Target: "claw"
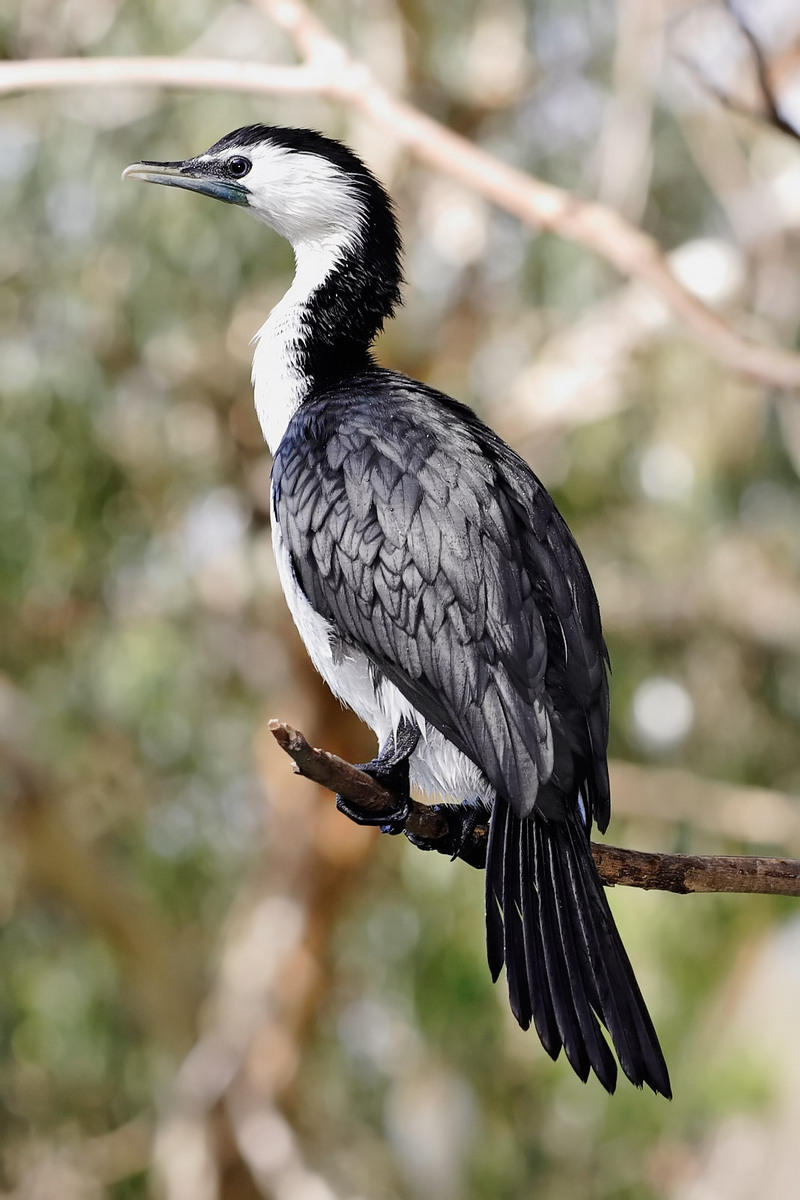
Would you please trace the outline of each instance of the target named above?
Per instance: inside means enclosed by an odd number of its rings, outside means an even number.
[[[403,832],[410,812],[409,758],[416,747],[420,735],[418,727],[407,721],[402,721],[392,739],[385,744],[378,757],[365,764],[358,764],[358,768],[367,774],[391,793],[396,803],[396,809],[388,814],[372,812],[339,795],[336,800],[337,809],[357,824],[380,827],[381,831],[395,836]]]
[[[482,815],[477,808],[470,807],[467,813],[464,815],[461,826],[460,835],[457,839],[457,844],[452,854],[450,862],[452,862],[461,857],[471,839],[479,818]]]
[[[410,812],[410,806],[408,801],[404,801],[391,813],[378,813],[365,809],[339,795],[336,799],[336,808],[356,824],[367,826],[379,826],[382,832],[397,835],[403,831]],[[364,770],[363,766],[359,769]]]
[[[480,800],[471,803],[453,804],[440,804],[433,806],[433,810],[445,818],[449,832],[449,836],[430,839],[405,831],[407,839],[416,847],[423,850],[432,850],[449,855],[452,861],[458,858],[477,869],[484,869],[486,859],[486,839],[473,836],[477,825],[487,820],[490,812],[489,806]]]

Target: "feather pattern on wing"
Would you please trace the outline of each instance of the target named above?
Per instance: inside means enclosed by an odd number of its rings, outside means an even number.
[[[466,407],[417,383],[375,367],[306,399],[291,421],[275,457],[273,476],[275,510],[300,589],[316,612],[334,624],[339,635],[363,653],[424,718],[473,761],[521,817],[535,806],[562,805],[581,789],[602,828],[608,820],[606,660],[594,590],[580,552],[547,493],[528,466]]]

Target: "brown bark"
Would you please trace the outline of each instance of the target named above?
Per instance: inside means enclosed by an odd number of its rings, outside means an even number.
[[[621,885],[679,893],[718,892],[800,895],[800,861],[760,856],[700,856],[636,851],[593,843],[592,851],[603,882],[608,886]],[[295,771],[378,816],[391,814],[397,806],[391,794],[360,770],[330,752],[313,748],[300,732],[274,719],[268,724],[273,736],[293,761]],[[431,807],[413,800],[405,827],[408,832],[431,841],[444,840],[450,832],[445,820]],[[489,828],[484,824],[475,826],[472,836],[476,841],[487,836]]]

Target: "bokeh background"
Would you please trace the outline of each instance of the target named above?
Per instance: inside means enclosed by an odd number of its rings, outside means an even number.
[[[0,103],[0,1189],[15,1200],[165,1197],[169,1200],[463,1200],[759,1200],[796,1195],[800,1170],[800,916],[795,903],[748,896],[679,896],[617,890],[610,898],[664,1043],[676,1092],[671,1105],[622,1084],[615,1098],[579,1081],[517,1028],[484,963],[480,874],[350,826],[312,786],[293,777],[265,726],[276,715],[356,761],[373,753],[368,735],[326,695],[307,663],[284,608],[268,543],[269,460],[251,407],[249,340],[292,276],[290,249],[243,213],[185,194],[120,182],[121,168],[138,158],[181,159],[250,121],[312,125],[351,142],[394,193],[406,238],[406,306],[380,341],[381,360],[469,401],[519,448],[551,489],[582,544],[600,595],[612,660],[613,841],[642,848],[800,855],[800,401],[731,372],[689,337],[654,297],[569,241],[536,233],[405,155],[389,132],[319,100],[114,88],[6,95]],[[505,160],[615,208],[659,239],[683,283],[761,340],[796,347],[800,312],[800,142],[732,111],[715,93],[758,106],[749,47],[724,5],[645,0],[351,0],[314,9],[391,88]],[[0,54],[8,58],[185,53],[293,63],[293,48],[258,7],[224,0],[6,0],[0,11]],[[794,0],[739,1],[766,54],[784,114],[800,123],[800,13]]]

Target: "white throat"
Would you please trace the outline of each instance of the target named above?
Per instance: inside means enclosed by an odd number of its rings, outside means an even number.
[[[274,455],[286,431],[287,426],[308,392],[311,383],[304,369],[302,347],[314,333],[310,325],[309,301],[335,268],[350,237],[339,230],[326,238],[302,241],[295,244],[296,271],[293,283],[256,335],[252,374],[256,412],[270,451]]]

